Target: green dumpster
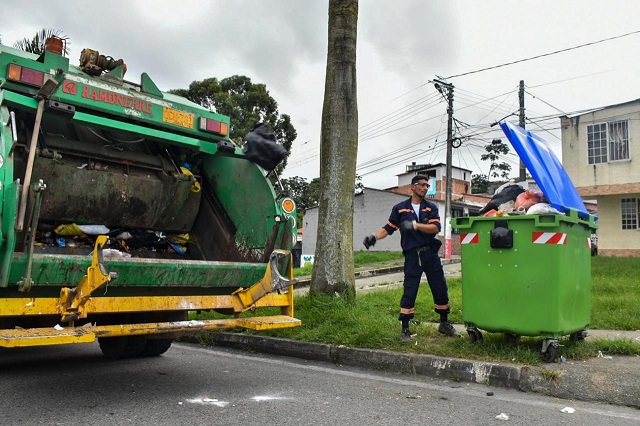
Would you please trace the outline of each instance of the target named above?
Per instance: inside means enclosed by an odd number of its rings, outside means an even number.
[[[460,217],[451,220],[451,226],[460,230],[462,274],[462,303],[463,317],[470,339],[474,341],[482,339],[481,329],[493,332],[502,332],[512,336],[543,336],[541,351],[544,361],[552,361],[557,357],[558,337],[568,335],[577,340],[583,340],[590,321],[591,256],[591,235],[597,228],[595,217],[588,212],[571,180],[546,141],[518,126],[505,122],[500,122],[502,129],[549,203],[560,214],[519,214],[489,217]]]
[[[568,216],[552,214],[499,217],[460,217],[452,220],[452,226],[460,230],[462,278],[462,301],[463,321],[468,328],[472,339],[479,337],[472,329],[481,329],[491,332],[501,332],[525,336],[540,336],[554,338],[579,332],[587,328],[590,321],[591,257],[590,238],[597,226],[592,215],[588,220],[580,219],[573,209]]]

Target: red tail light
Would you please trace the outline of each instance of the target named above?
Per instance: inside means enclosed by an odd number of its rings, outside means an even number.
[[[8,67],[7,79],[39,87],[41,87],[44,81],[45,73],[43,72],[20,66],[16,64],[9,64]]]
[[[223,136],[227,136],[228,132],[228,127],[227,123],[221,122],[216,120],[210,119],[204,117],[200,117],[200,121],[199,126],[200,130],[206,131],[208,132],[217,134]]]

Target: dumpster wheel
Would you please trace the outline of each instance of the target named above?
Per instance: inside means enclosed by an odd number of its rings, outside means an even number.
[[[569,337],[571,342],[582,342],[586,339],[587,335],[587,331],[585,330],[580,330],[580,331],[572,333]]]
[[[483,336],[479,329],[474,327],[469,327],[466,329],[469,336],[469,339],[471,343],[483,342]]]
[[[520,336],[516,334],[507,332],[505,332],[504,335],[505,340],[509,343],[513,344],[517,344],[520,340]]]
[[[540,349],[541,354],[541,358],[544,363],[552,363],[557,359],[559,354],[558,350],[560,345],[557,339],[544,339],[539,343],[541,350]]]

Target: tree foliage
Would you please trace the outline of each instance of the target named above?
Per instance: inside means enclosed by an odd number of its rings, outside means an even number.
[[[505,161],[499,161],[503,156],[509,153],[510,149],[501,139],[493,139],[492,142],[484,147],[487,153],[480,156],[482,161],[490,160],[490,171],[489,176],[495,178],[500,178],[509,179],[510,172],[512,168],[510,164]]]
[[[43,28],[32,37],[19,40],[14,43],[13,47],[20,50],[39,55],[45,51],[45,41],[51,37],[56,37],[63,40],[63,53],[66,57],[69,53],[68,45],[70,44],[69,39],[66,35],[63,35],[62,31],[51,28]]]
[[[271,96],[265,84],[253,83],[249,77],[235,75],[221,80],[214,77],[192,82],[187,89],[176,89],[169,92],[182,96],[211,110],[230,117],[230,137],[235,141],[242,140],[256,123],[264,122],[270,130],[274,132],[279,143],[281,143],[287,151],[287,156],[276,171],[280,172],[285,168],[292,144],[298,135],[288,114],[280,114],[276,100]]]
[[[356,172],[356,162],[358,143],[358,117],[356,67],[356,50],[358,7],[358,0],[329,0],[328,47],[321,129],[320,188],[318,220],[318,235],[310,291],[311,296],[321,294],[340,295],[349,300],[355,300],[355,284],[353,254],[353,206]]]
[[[489,186],[489,178],[483,174],[473,175],[471,180],[472,188],[472,194],[483,194],[488,192]]]

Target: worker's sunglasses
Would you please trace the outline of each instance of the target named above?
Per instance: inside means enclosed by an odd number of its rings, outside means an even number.
[[[430,186],[428,183],[416,183],[413,185],[427,188]]]

